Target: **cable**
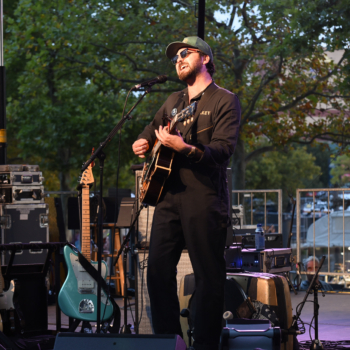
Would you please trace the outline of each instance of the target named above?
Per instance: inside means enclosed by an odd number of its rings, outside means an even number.
[[[312,325],[313,322],[315,318],[315,316],[313,316],[310,322],[309,327],[309,334],[311,342],[313,340],[312,338],[311,329],[313,328],[315,331],[315,327],[313,326]],[[309,323],[304,323],[307,324]]]
[[[323,346],[325,350],[348,350],[350,346],[350,340],[337,341],[333,341],[321,340]],[[300,341],[299,344],[299,349],[302,350],[310,350],[312,343],[311,341]]]

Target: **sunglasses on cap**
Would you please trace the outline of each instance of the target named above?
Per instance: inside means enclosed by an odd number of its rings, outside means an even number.
[[[171,61],[175,66],[178,60],[179,56],[183,59],[187,57],[190,54],[196,52],[201,52],[201,51],[194,49],[190,48],[186,48],[186,49],[182,51],[179,55],[174,56],[171,60]]]

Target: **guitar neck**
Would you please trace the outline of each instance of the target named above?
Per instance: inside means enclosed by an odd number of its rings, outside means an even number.
[[[175,128],[178,123],[179,119],[179,117],[177,116],[171,121],[169,131],[170,134]]]
[[[90,236],[90,211],[89,190],[89,186],[87,185],[82,187],[82,231],[81,240],[82,238],[81,247],[81,252],[85,258],[89,261],[91,261]]]

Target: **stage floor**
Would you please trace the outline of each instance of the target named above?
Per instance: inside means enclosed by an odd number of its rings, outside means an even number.
[[[320,307],[319,312],[319,339],[322,340],[331,341],[350,340],[350,294],[334,293],[326,293],[324,298],[320,292],[318,298]],[[301,319],[306,323],[310,323],[313,316],[313,293],[307,299],[312,302],[307,302],[304,307],[301,314]],[[48,317],[49,329],[56,330],[56,307],[52,304],[48,309]],[[291,297],[293,309],[293,314],[294,316],[296,307],[303,299],[306,293],[299,291],[297,296],[291,291]],[[115,299],[121,310],[121,325],[124,324],[123,298]],[[306,333],[298,336],[298,340],[301,341],[310,340],[309,331],[309,326],[305,325],[306,329]],[[61,323],[63,328],[68,328],[68,317],[62,314]],[[134,323],[129,307],[128,309],[127,315],[128,323],[129,324],[133,325]],[[131,307],[133,314],[135,310],[134,299],[130,299]],[[312,330],[312,336],[314,336],[314,332]],[[95,323],[93,326],[96,327]]]
[[[319,339],[330,341],[350,340],[350,294],[346,293],[326,293],[324,298],[320,292],[318,295],[318,301],[320,306],[319,311]],[[306,302],[300,317],[303,322],[310,323],[314,313],[313,298],[313,293],[307,299],[312,302]],[[291,295],[293,310],[293,315],[295,315],[297,305],[305,298],[305,291],[299,291],[297,296],[291,291]],[[305,334],[297,336],[298,341],[310,340],[309,329],[309,325],[305,325],[306,330]],[[312,329],[312,337],[314,337],[314,332]]]

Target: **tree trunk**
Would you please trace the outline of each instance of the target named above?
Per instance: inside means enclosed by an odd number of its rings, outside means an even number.
[[[245,154],[244,143],[239,137],[238,139],[235,151],[232,158],[232,189],[235,190],[240,190],[245,189],[245,167],[246,169],[245,160]],[[238,195],[233,195],[232,200],[232,204],[235,205],[238,203],[237,196]]]
[[[66,238],[69,241],[73,240],[70,234],[70,231],[68,231],[68,196],[62,194],[61,197],[61,202],[65,226]],[[71,179],[69,171],[62,171],[59,173],[60,187],[60,191],[67,191],[71,190],[70,185]],[[69,149],[61,149],[60,151],[62,162],[65,165],[69,163],[70,151]],[[63,167],[66,168],[68,167]]]

